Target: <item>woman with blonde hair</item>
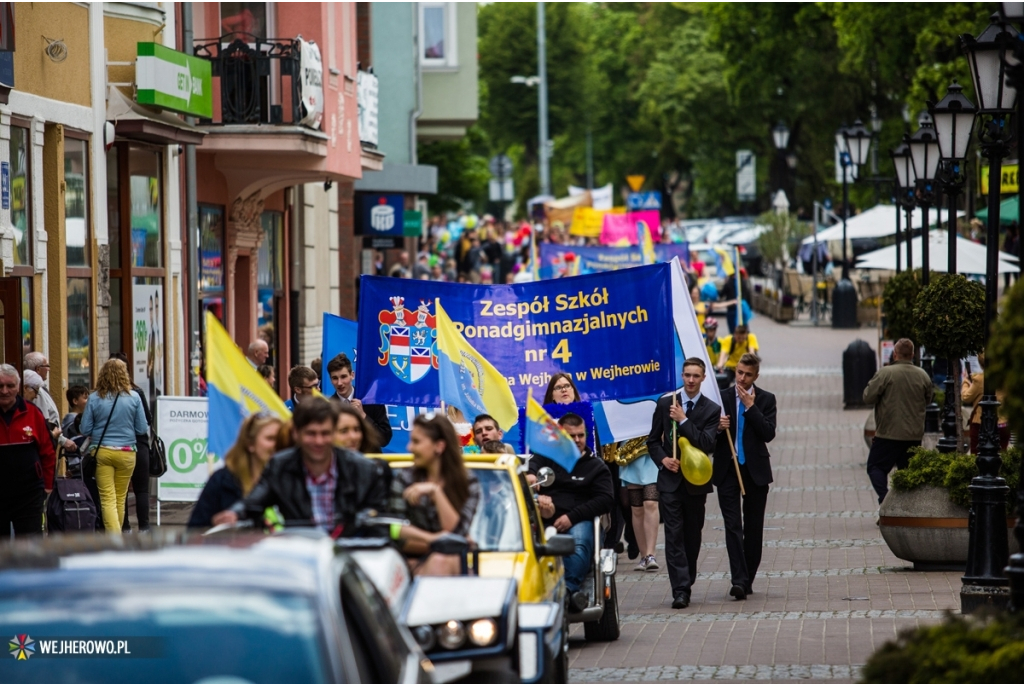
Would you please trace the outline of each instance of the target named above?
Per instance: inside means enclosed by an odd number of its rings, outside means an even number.
[[[125,516],[125,504],[129,482],[135,467],[137,435],[148,433],[148,426],[140,397],[132,388],[127,366],[120,360],[110,359],[101,368],[95,390],[90,396],[81,420],[81,434],[89,437],[96,463],[96,478],[104,527],[109,534],[120,535]]]
[[[243,422],[237,440],[224,457],[224,467],[212,474],[192,511],[188,524],[188,528],[205,528],[219,523],[218,516],[250,493],[262,475],[264,468],[275,452],[279,432],[283,423],[280,418],[265,412],[249,415]]]

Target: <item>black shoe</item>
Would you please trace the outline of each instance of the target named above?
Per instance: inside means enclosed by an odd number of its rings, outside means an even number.
[[[748,584],[745,588],[745,592],[747,596],[754,594],[752,587],[753,586]]]
[[[690,595],[686,594],[677,597],[673,600],[672,605],[672,609],[683,609],[687,608],[690,604]]]
[[[589,606],[589,598],[586,592],[578,591],[571,594],[569,605],[571,610],[577,613],[581,612]]]
[[[730,596],[734,597],[737,600],[746,600],[746,592],[744,587],[739,585],[733,585],[729,592]]]
[[[621,540],[616,542],[614,546],[614,550],[616,554],[621,554],[625,551],[625,547]]]
[[[638,547],[635,543],[631,543],[628,547],[627,554],[629,560],[634,560],[638,558],[640,554],[640,551]]]

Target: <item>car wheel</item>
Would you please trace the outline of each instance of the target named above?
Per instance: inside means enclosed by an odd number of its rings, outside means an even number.
[[[601,642],[618,640],[620,633],[620,626],[615,577],[613,575],[610,580],[610,593],[604,604],[604,611],[601,618],[597,621],[584,623],[584,633],[587,641]]]

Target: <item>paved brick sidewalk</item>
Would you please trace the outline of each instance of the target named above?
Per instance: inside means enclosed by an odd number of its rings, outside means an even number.
[[[939,620],[945,610],[958,609],[959,572],[915,572],[889,552],[876,527],[877,503],[864,470],[867,452],[862,433],[867,410],[842,410],[841,353],[847,344],[858,337],[874,344],[874,330],[840,331],[782,326],[759,317],[754,324],[766,362],[759,384],[778,395],[780,428],[771,448],[775,479],[768,502],[764,555],[752,596],[741,602],[732,600],[721,516],[715,495],[710,496],[698,577],[688,610],[672,610],[667,573],[636,573],[622,555],[618,580],[622,633],[618,642],[586,644],[579,629],[574,629],[570,656],[573,682],[687,681],[692,680],[857,681],[859,669],[873,650],[903,629]]]

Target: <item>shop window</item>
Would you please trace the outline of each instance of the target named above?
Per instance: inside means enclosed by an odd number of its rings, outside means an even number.
[[[131,221],[130,232],[132,267],[162,268],[162,227],[161,204],[160,153],[154,150],[132,147],[129,154],[130,217]]]
[[[67,287],[68,307],[67,337],[68,345],[68,385],[77,384],[91,386],[91,296],[91,279],[83,278],[69,278]]]
[[[441,67],[452,68],[458,66],[456,51],[456,10],[455,3],[444,2],[442,3],[419,3],[420,10],[421,64],[425,67]]]
[[[31,206],[32,190],[30,133],[28,128],[12,125],[10,131],[11,220],[13,228],[15,245],[13,258],[15,265],[29,266],[31,255]]]
[[[204,311],[212,311],[221,322],[225,322],[224,299],[224,209],[217,206],[199,205],[200,240],[200,256],[199,295],[201,306],[201,320]]]
[[[236,37],[246,41],[250,37],[267,37],[267,2],[220,2],[221,35]]]
[[[88,160],[88,143],[84,140],[65,137],[64,158],[65,184],[65,230],[67,267],[90,267],[88,216],[87,212],[88,184],[87,180]]]
[[[271,364],[276,360],[276,343],[280,322],[278,316],[283,294],[283,214],[275,211],[267,211],[260,215],[264,237],[258,252],[257,277],[258,296],[257,309],[257,325],[259,337],[267,342],[271,350]]]
[[[32,292],[33,278],[24,275],[21,279],[21,330],[23,345],[23,355],[33,350],[32,318]]]
[[[119,167],[119,147],[113,146],[106,152],[107,186],[108,236],[110,267],[114,269],[121,269],[121,246],[120,233],[121,217],[119,189],[120,178]]]
[[[155,401],[158,396],[165,394],[165,353],[163,285],[163,278],[134,278],[132,288],[133,314],[132,324],[133,336],[132,375],[133,381],[146,392],[149,401],[155,405]]]
[[[121,291],[122,285],[121,278],[109,278],[109,285],[110,305],[108,317],[109,349],[111,354],[124,351],[124,346],[122,342],[122,295]]]

